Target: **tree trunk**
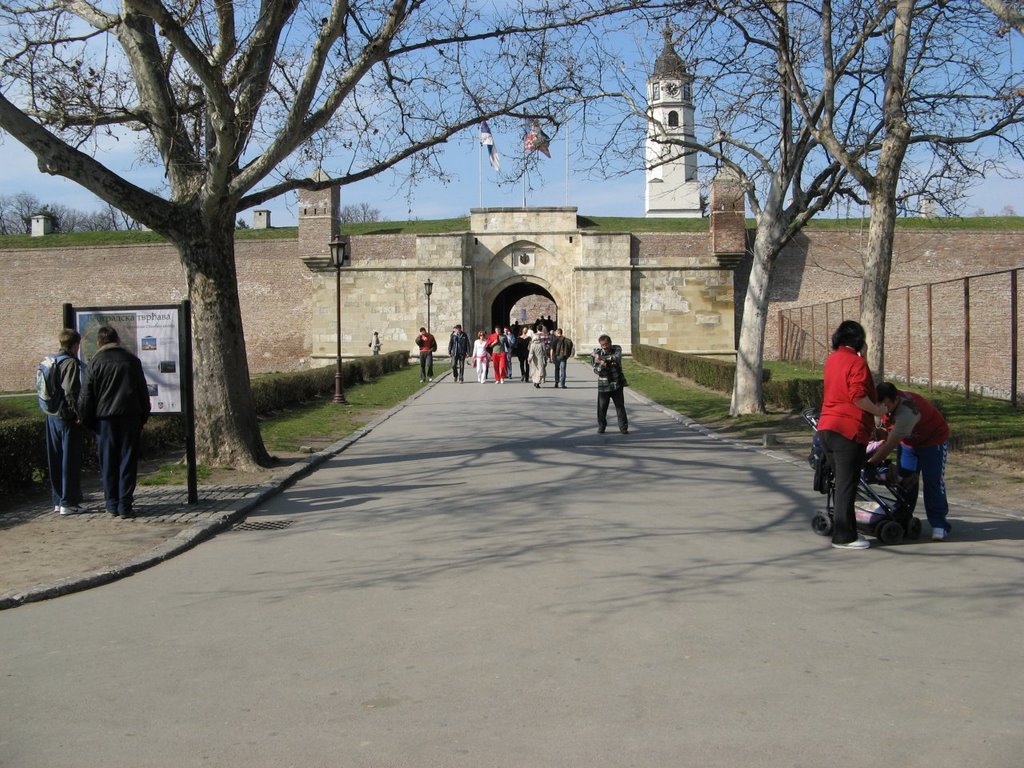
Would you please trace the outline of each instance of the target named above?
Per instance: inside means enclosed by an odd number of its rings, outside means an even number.
[[[738,343],[736,372],[730,410],[732,416],[764,413],[763,376],[764,342],[772,275],[778,250],[773,243],[772,231],[775,227],[759,225],[754,243],[752,264],[746,293]]]
[[[213,466],[228,466],[250,471],[260,466],[269,466],[270,460],[258,427],[250,383],[238,293],[234,255],[234,217],[232,211],[224,211],[187,242],[176,243],[186,273],[192,309],[197,454],[199,462]]]
[[[891,183],[887,180],[883,184],[880,179],[870,200],[871,214],[867,246],[863,258],[863,271],[861,295],[861,323],[865,329],[867,341],[867,361],[877,383],[885,377],[884,354],[885,322],[896,216],[895,195],[895,185],[890,189],[881,189]]]

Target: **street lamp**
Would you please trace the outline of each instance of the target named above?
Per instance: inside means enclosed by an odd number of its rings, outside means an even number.
[[[341,347],[341,308],[340,277],[341,267],[345,263],[347,244],[338,234],[329,243],[331,261],[336,273],[336,355],[335,392],[332,402],[336,404],[347,404],[343,387]]]
[[[427,321],[426,325],[428,334],[431,330],[430,325],[430,301],[433,285],[432,281],[428,278],[424,283],[424,288],[427,300]]]

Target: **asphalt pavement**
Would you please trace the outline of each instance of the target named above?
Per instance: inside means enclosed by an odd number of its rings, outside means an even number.
[[[262,498],[238,525],[164,563],[97,588],[0,612],[0,766],[474,766],[688,766],[1017,768],[1024,752],[1024,590],[1021,586],[1023,521],[977,514],[954,516],[954,539],[840,552],[810,530],[809,517],[820,504],[805,463],[724,441],[628,392],[630,434],[596,434],[594,381],[585,365],[572,364],[568,390],[437,380],[282,492]]]

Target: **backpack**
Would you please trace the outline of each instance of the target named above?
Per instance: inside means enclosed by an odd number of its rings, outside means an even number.
[[[70,359],[71,355],[60,353],[61,354],[47,356],[39,363],[36,373],[36,389],[39,406],[45,413],[63,416],[70,409],[66,400],[65,393],[61,385],[59,365],[65,360]]]

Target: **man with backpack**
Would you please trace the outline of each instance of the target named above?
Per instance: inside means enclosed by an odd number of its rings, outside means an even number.
[[[121,345],[117,330],[106,325],[97,331],[98,349],[86,369],[79,406],[82,423],[96,433],[106,510],[116,517],[131,518],[135,516],[134,503],[142,428],[150,413],[151,407],[147,384],[141,360]]]
[[[37,369],[36,380],[39,405],[46,415],[46,450],[52,502],[54,511],[62,515],[78,514],[89,510],[82,507],[81,475],[84,440],[84,434],[77,408],[77,404],[82,385],[81,366],[78,356],[81,340],[81,335],[72,329],[63,329],[59,336],[59,352],[42,360]]]

